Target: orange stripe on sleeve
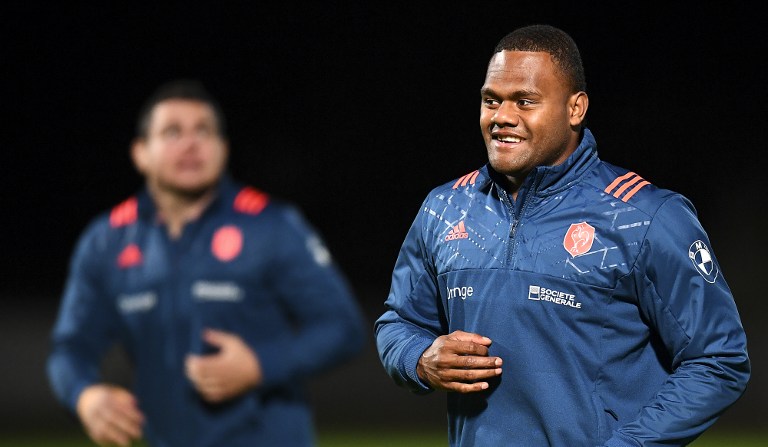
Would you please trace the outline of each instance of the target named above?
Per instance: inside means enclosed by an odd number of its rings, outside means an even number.
[[[265,208],[269,200],[269,196],[261,191],[251,187],[244,187],[237,195],[234,200],[233,206],[236,211],[248,214],[257,215]]]
[[[637,193],[640,189],[649,184],[649,182],[647,181],[643,181],[636,186],[623,197],[622,200],[623,202],[627,202],[631,197]]]
[[[634,178],[628,181],[619,188],[614,192],[613,196],[618,198],[619,196],[631,186],[638,182],[639,181],[644,180],[639,175]]]
[[[468,174],[459,178],[455,183],[452,188],[453,189],[457,189],[460,185],[463,180],[468,176]]]
[[[459,178],[453,185],[452,189],[456,189],[460,186],[465,186],[468,184],[474,184],[479,172],[477,169]]]
[[[109,217],[110,225],[114,228],[129,225],[137,220],[138,216],[138,202],[135,196],[134,196],[115,206],[112,210]]]
[[[626,174],[618,177],[609,185],[605,188],[604,192],[608,193],[620,183],[624,180],[631,177],[632,176],[637,175],[633,172],[629,172]]]

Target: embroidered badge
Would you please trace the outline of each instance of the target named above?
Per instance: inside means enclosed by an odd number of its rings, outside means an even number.
[[[242,249],[243,241],[242,231],[237,226],[229,225],[218,229],[214,234],[211,245],[211,249],[214,256],[222,262],[227,262],[232,260],[239,255]]]
[[[719,273],[718,267],[713,258],[709,249],[703,241],[697,240],[690,246],[688,255],[697,271],[707,282],[711,283],[715,282]]]
[[[594,240],[594,236],[595,228],[585,222],[581,222],[579,223],[571,224],[564,238],[563,243],[564,248],[574,257],[576,257],[588,252],[591,248]]]

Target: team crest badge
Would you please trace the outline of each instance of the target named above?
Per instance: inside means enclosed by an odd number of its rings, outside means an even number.
[[[243,236],[241,231],[238,227],[231,225],[227,225],[220,228],[215,232],[211,244],[211,249],[214,256],[222,262],[227,262],[232,260],[239,255],[242,249],[243,241]]]
[[[709,249],[703,241],[697,240],[690,246],[688,255],[697,271],[707,282],[711,283],[715,282],[719,273],[718,267],[713,258]]]
[[[576,257],[587,253],[591,248],[593,244],[595,230],[592,226],[585,222],[581,222],[579,223],[571,224],[563,240],[563,245],[566,250],[571,256]]]

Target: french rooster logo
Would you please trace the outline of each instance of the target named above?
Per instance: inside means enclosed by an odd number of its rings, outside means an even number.
[[[587,253],[591,249],[594,239],[594,227],[585,222],[571,224],[563,241],[563,246],[569,254],[574,257]]]

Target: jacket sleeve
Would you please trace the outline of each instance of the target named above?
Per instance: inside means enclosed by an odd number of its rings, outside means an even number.
[[[101,257],[103,252],[104,238],[97,225],[91,225],[80,238],[70,261],[69,271],[57,316],[52,332],[51,347],[47,361],[47,373],[50,384],[57,399],[74,412],[80,392],[87,386],[99,381],[101,360],[106,351],[117,338],[117,315],[111,301],[104,294],[101,288],[99,269],[103,261]]]
[[[262,386],[269,387],[307,378],[332,368],[360,353],[366,342],[364,316],[346,278],[333,260],[322,239],[296,208],[287,207],[274,231],[275,257],[269,273],[273,287],[295,325],[295,330],[277,335],[268,341],[250,341],[262,364],[264,381]]]
[[[733,297],[720,269],[707,236],[696,216],[694,208],[686,198],[676,195],[665,202],[652,221],[637,265],[636,284],[641,312],[659,336],[671,359],[671,374],[657,393],[639,412],[636,419],[620,427],[605,445],[612,446],[665,445],[687,445],[715,422],[718,417],[742,395],[750,375],[750,364],[747,352],[746,337]]]
[[[375,333],[379,357],[386,371],[397,384],[417,393],[429,393],[432,389],[418,378],[416,369],[419,358],[438,336],[446,334],[448,329],[447,321],[443,313],[439,295],[434,265],[426,249],[423,235],[425,228],[423,221],[428,215],[423,204],[421,211],[417,216],[407,234],[398,256],[393,273],[390,291],[385,304],[386,310],[375,323]]]

